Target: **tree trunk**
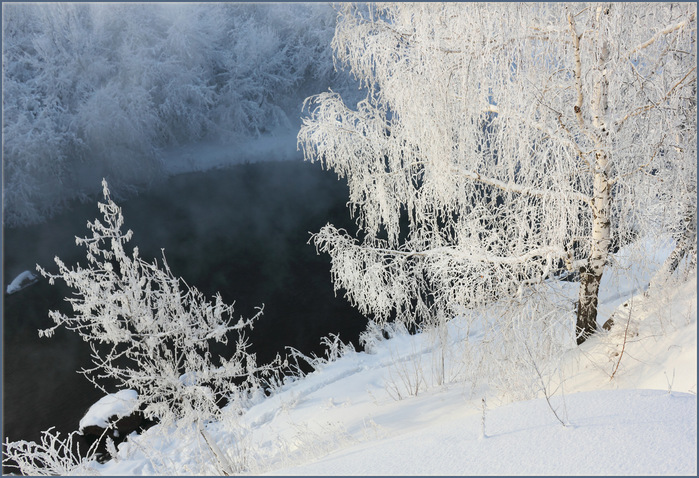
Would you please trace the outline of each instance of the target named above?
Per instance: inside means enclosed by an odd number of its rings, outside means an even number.
[[[576,327],[576,341],[579,346],[591,335],[597,331],[597,317],[598,295],[602,274],[596,274],[590,271],[590,266],[581,268],[580,275],[580,283]]]
[[[608,158],[606,154],[598,151],[596,161],[597,170],[594,181],[594,194],[592,204],[593,221],[590,254],[587,265],[580,270],[580,283],[576,329],[576,338],[578,346],[582,343],[592,334],[597,331],[597,312],[599,287],[607,260],[611,241],[611,224],[610,220],[611,206],[610,187],[607,174]]]
[[[599,48],[597,52],[598,62],[594,89],[591,101],[593,135],[595,139],[595,161],[593,171],[593,193],[591,205],[592,223],[590,253],[587,265],[581,270],[577,320],[576,325],[576,340],[578,345],[582,344],[589,336],[597,331],[597,312],[599,287],[606,264],[611,243],[611,185],[609,181],[610,167],[610,158],[607,145],[609,131],[607,123],[608,109],[608,81],[606,68],[609,56],[607,40],[603,36],[599,41]],[[602,24],[606,21],[610,9],[601,5],[597,7],[597,27],[602,31]]]

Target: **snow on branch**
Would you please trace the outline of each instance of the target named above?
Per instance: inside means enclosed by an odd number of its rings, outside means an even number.
[[[651,45],[663,36],[684,28],[694,22],[696,18],[696,13],[691,13],[688,18],[673,25],[670,25],[654,34],[651,38],[635,47],[624,56],[628,59],[641,50],[646,48]]]

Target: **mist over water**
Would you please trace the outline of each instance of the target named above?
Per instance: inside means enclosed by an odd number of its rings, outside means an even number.
[[[161,179],[171,169],[163,153],[192,143],[221,142],[229,145],[280,130],[296,133],[305,97],[325,91],[358,90],[348,74],[334,68],[331,44],[337,14],[329,4],[154,3],[142,4],[67,3],[3,3],[3,202],[5,223],[11,226],[37,224],[57,213],[70,202],[98,191],[101,177],[109,178],[112,192],[125,195]]]
[[[218,291],[226,303],[235,303],[236,316],[250,317],[264,303],[264,313],[250,334],[251,350],[257,354],[258,362],[267,362],[290,346],[307,353],[323,354],[319,339],[333,332],[358,347],[357,338],[367,322],[339,293],[336,298],[330,280],[328,256],[316,254],[314,246],[307,244],[310,235],[329,221],[350,231],[357,230],[346,209],[347,184],[317,165],[296,161],[247,163],[223,169],[175,175],[146,193],[119,203],[122,208],[126,228],[135,231],[127,251],[138,245],[141,257],[160,261],[162,248],[173,273],[211,298]],[[52,426],[66,433],[77,429],[78,422],[88,407],[103,395],[75,370],[89,365],[89,348],[76,334],[59,329],[53,338],[38,338],[37,329],[52,326],[47,312],[56,308],[69,312],[64,298],[72,293],[59,280],[53,287],[43,280],[12,295],[4,295],[4,359],[3,436],[12,439],[38,440],[40,431]],[[34,270],[36,262],[51,272],[57,270],[52,258],[57,255],[67,264],[85,263],[84,249],[75,245],[74,237],[87,235],[86,221],[99,217],[96,202],[81,204],[43,224],[29,227],[5,229],[3,273],[5,285],[23,270]]]

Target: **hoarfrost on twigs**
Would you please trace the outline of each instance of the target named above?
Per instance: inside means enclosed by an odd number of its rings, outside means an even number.
[[[172,274],[163,253],[161,267],[157,261],[148,262],[139,256],[137,247],[130,256],[125,249],[132,236],[132,231],[122,232],[124,220],[120,209],[111,199],[107,182],[102,181],[105,203],[98,204],[104,220],[87,223],[93,236],[76,239],[78,244],[84,246],[91,260],[88,268],[70,268],[57,258],[58,274],[51,274],[39,266],[40,273],[51,280],[61,279],[77,293],[69,301],[74,312],[68,315],[55,310],[49,314],[55,325],[39,332],[43,336],[51,336],[58,327],[63,326],[78,333],[90,346],[93,366],[80,371],[104,393],[103,380],[114,380],[120,389],[133,390],[138,394],[137,402],[147,416],[165,422],[177,420],[180,424],[218,416],[220,400],[228,398],[231,383],[235,381],[238,392],[259,388],[261,378],[278,370],[278,359],[267,365],[258,365],[254,356],[247,353],[248,343],[243,334],[262,314],[262,307],[252,318],[233,321],[233,306],[224,304],[219,294],[211,304],[200,292]],[[209,348],[211,342],[227,343],[231,334],[237,336],[230,357],[212,357]],[[245,397],[246,393],[237,393],[236,397]]]

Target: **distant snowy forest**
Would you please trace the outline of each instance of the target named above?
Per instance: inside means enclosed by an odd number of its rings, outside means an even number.
[[[97,194],[102,177],[107,178],[117,197],[162,177],[162,149],[204,140],[228,142],[285,129],[298,128],[303,99],[311,94],[349,85],[349,75],[335,73],[331,46],[336,14],[328,4],[267,5],[226,3],[184,4],[116,4],[108,6],[87,3],[3,4],[3,139],[5,224],[11,226],[38,223],[64,207],[67,202]]]

